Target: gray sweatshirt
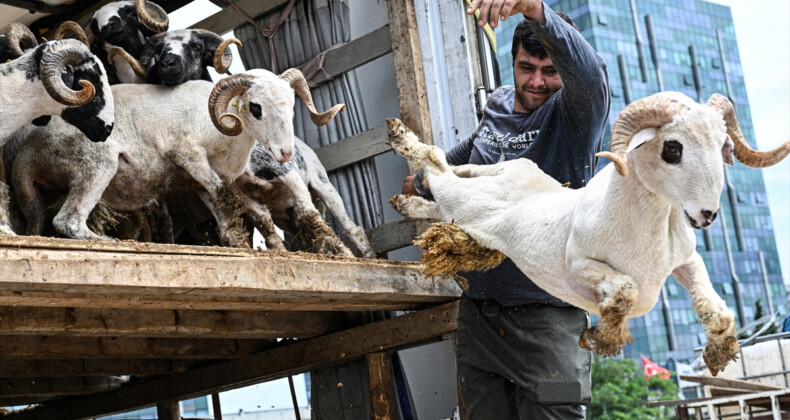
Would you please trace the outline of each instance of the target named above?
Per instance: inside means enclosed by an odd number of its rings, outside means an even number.
[[[494,90],[489,98],[479,125],[474,133],[447,153],[447,160],[451,165],[472,164],[491,164],[506,160],[525,158],[532,160],[546,173],[561,183],[569,182],[571,188],[583,188],[594,173],[597,161],[594,155],[600,150],[609,110],[610,100],[606,64],[581,35],[544,4],[546,23],[545,27],[535,20],[530,22],[538,37],[550,46],[546,49],[563,82],[563,86],[535,111],[527,114],[514,112],[515,90],[514,86],[504,86]],[[466,272],[458,273],[469,279],[469,288],[464,294],[475,299],[492,299],[505,306],[542,302],[563,306],[568,305],[542,290],[520,271],[509,258],[499,266],[484,272]],[[421,188],[422,172],[415,179],[415,187],[422,197],[431,198],[430,192]]]

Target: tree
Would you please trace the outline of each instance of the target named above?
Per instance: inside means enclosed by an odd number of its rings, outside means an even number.
[[[662,379],[657,374],[646,380],[642,370],[638,367],[638,363],[631,359],[604,358],[596,357],[592,365],[592,399],[588,409],[588,420],[608,420],[612,419],[633,420],[643,420],[664,419],[673,417],[674,411],[671,407],[647,407],[646,402],[651,401],[677,399],[677,387],[672,379]]]

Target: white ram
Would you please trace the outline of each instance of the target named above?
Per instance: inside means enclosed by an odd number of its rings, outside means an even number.
[[[643,315],[654,306],[666,277],[671,274],[689,291],[694,311],[706,329],[708,340],[702,357],[714,376],[739,354],[733,314],[713,289],[701,256],[696,251],[695,229],[709,227],[716,216],[723,184],[723,163],[732,164],[733,140],[735,157],[748,166],[763,167],[777,163],[790,152],[790,142],[771,152],[754,152],[743,139],[731,103],[720,95],[713,95],[705,106],[679,93],[661,93],[632,103],[622,112],[612,128],[611,151],[600,154],[614,161],[594,176],[586,187],[576,190],[566,188],[540,170],[532,161],[521,159],[490,165],[449,167],[440,149],[422,144],[400,121],[389,119],[389,143],[417,169],[425,168],[426,180],[445,220],[451,220],[484,247],[502,252],[541,288],[566,302],[601,316],[600,324],[582,332],[579,345],[605,355],[615,355],[632,340],[626,319]]]

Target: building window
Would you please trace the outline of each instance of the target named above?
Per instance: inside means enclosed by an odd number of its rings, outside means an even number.
[[[722,289],[723,293],[729,295],[733,294],[733,288],[731,283],[722,283]]]

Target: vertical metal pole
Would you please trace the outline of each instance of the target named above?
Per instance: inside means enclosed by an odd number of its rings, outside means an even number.
[[[772,315],[774,314],[774,307],[770,291],[770,287],[767,275],[767,270],[765,265],[764,254],[762,251],[758,251],[758,255],[762,276],[765,293],[768,306],[768,313]]]
[[[663,313],[666,320],[667,331],[667,335],[669,347],[671,351],[677,350],[677,347],[675,334],[673,321],[671,317],[671,310],[666,290],[666,286],[664,284],[661,289],[661,296],[663,307]]]
[[[733,287],[735,295],[737,311],[740,325],[742,326],[746,324],[745,313],[741,289],[741,284],[735,268],[734,261],[730,245],[726,220],[726,215],[722,207],[719,212],[719,219],[722,227],[723,237],[724,235],[725,250],[727,257]]]
[[[621,80],[623,87],[624,98],[626,105],[631,104],[631,99],[630,82],[629,82],[625,58],[623,55],[618,55],[618,63],[620,72]]]
[[[660,67],[660,63],[658,47],[655,38],[652,23],[651,16],[646,14],[645,18],[645,22],[648,36],[648,40],[650,45],[652,59],[655,69],[657,79],[658,87],[659,92],[664,91],[663,80],[661,73]]]
[[[647,70],[645,54],[644,53],[643,42],[640,29],[639,28],[639,22],[635,2],[634,0],[630,0],[630,4],[633,24],[636,37],[636,41],[638,56],[642,79],[642,82],[647,82]]]
[[[219,395],[218,393],[213,393],[212,398],[213,416],[215,420],[222,420],[222,412]]]
[[[294,409],[295,417],[296,420],[301,420],[301,416],[295,392],[295,388],[293,380],[293,377],[289,374],[288,379],[289,384],[293,405]]]

